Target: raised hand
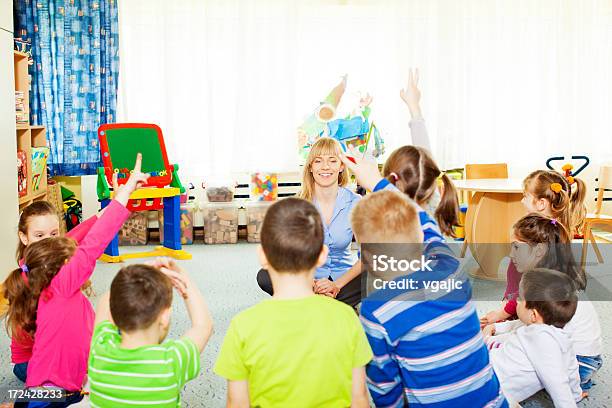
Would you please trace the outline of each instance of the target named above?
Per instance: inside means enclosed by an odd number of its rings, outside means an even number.
[[[347,154],[343,154],[339,157],[346,167],[355,175],[358,184],[367,189],[372,191],[377,184],[382,178],[378,168],[376,161],[368,158],[364,158],[362,153],[359,152],[351,146]]]
[[[157,258],[153,261],[146,262],[148,265],[152,266],[170,278],[173,285],[185,300],[188,296],[188,292],[192,284],[189,275],[173,260],[169,258]]]
[[[121,185],[118,184],[117,175],[115,172],[112,179],[115,199],[125,206],[127,203],[132,192],[143,186],[149,178],[149,175],[141,172],[142,162],[142,155],[138,152],[133,171],[131,173],[129,178],[125,184]]]
[[[420,103],[421,93],[418,87],[419,79],[419,72],[418,68],[409,70],[409,75],[407,84],[405,88],[400,90],[400,95],[401,99],[405,102],[409,109],[413,119],[422,117],[420,107]]]

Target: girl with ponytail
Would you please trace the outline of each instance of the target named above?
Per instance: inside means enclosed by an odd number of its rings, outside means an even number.
[[[78,244],[73,238],[62,238],[57,236],[57,215],[31,215],[29,221],[20,226],[20,240],[24,247],[18,268],[12,271],[4,283],[4,295],[9,302],[6,320],[7,328],[14,340],[14,344],[34,343],[29,349],[24,378],[27,387],[34,387],[51,385],[64,389],[76,401],[81,399],[80,391],[85,377],[94,319],[94,313],[90,302],[81,291],[82,285],[88,281],[95,268],[96,261],[127,219],[130,213],[126,207],[131,193],[147,182],[148,176],[141,172],[142,157],[138,153],[135,167],[128,181],[120,186],[113,180],[114,198]],[[39,221],[55,221],[55,226],[45,225]]]
[[[457,193],[453,183],[445,173],[441,171],[427,150],[421,147],[413,146],[403,146],[393,151],[387,160],[383,168],[383,176],[399,190],[413,200],[435,218],[440,229],[443,234],[451,237],[455,236],[454,227],[459,226],[459,207]],[[439,192],[439,203],[436,199]]]
[[[570,236],[580,235],[586,211],[585,203],[586,186],[583,180],[570,176],[566,177],[560,173],[555,171],[537,170],[528,175],[523,181],[524,193],[523,203],[529,212],[535,212],[558,219],[570,232]]]

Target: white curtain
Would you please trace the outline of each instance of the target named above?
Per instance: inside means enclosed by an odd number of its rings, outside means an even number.
[[[542,167],[546,158],[553,155],[588,154],[597,162],[612,157],[612,127],[610,103],[612,92],[612,2],[599,0],[392,0],[386,1],[364,0],[306,1],[282,0],[124,0],[119,3],[121,69],[120,76],[119,121],[159,123],[164,131],[171,161],[179,163],[186,177],[256,170],[284,171],[297,168],[295,129],[345,73],[349,75],[348,88],[339,111],[349,112],[361,91],[374,95],[373,118],[385,138],[389,150],[409,142],[408,111],[399,98],[399,89],[404,85],[409,67],[421,68],[422,109],[431,135],[433,154],[444,168],[479,162],[506,162],[527,168]]]

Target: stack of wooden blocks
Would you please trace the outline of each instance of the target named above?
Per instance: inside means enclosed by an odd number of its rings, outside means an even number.
[[[256,243],[260,242],[260,235],[263,222],[266,213],[268,209],[272,202],[248,202],[246,205],[247,227],[247,241],[252,243]]]
[[[130,216],[121,229],[119,235],[119,245],[146,245],[148,240],[147,230],[148,224],[148,216],[147,212],[133,212]]]
[[[233,203],[223,204],[218,204],[208,203],[204,210],[204,232],[205,238],[204,242],[207,244],[221,244],[236,243],[238,236],[238,215],[237,208]]]

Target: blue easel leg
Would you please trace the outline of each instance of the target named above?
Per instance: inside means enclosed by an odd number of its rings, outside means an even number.
[[[177,196],[171,197],[167,197],[163,199],[164,223],[163,227],[164,229],[164,239],[163,246],[175,250],[182,250],[181,240],[180,217],[180,196]]]
[[[118,234],[116,234],[112,241],[109,244],[106,249],[104,253],[110,256],[119,256],[118,241]],[[109,205],[111,200],[109,199],[105,199],[101,201],[101,208],[103,209]]]

